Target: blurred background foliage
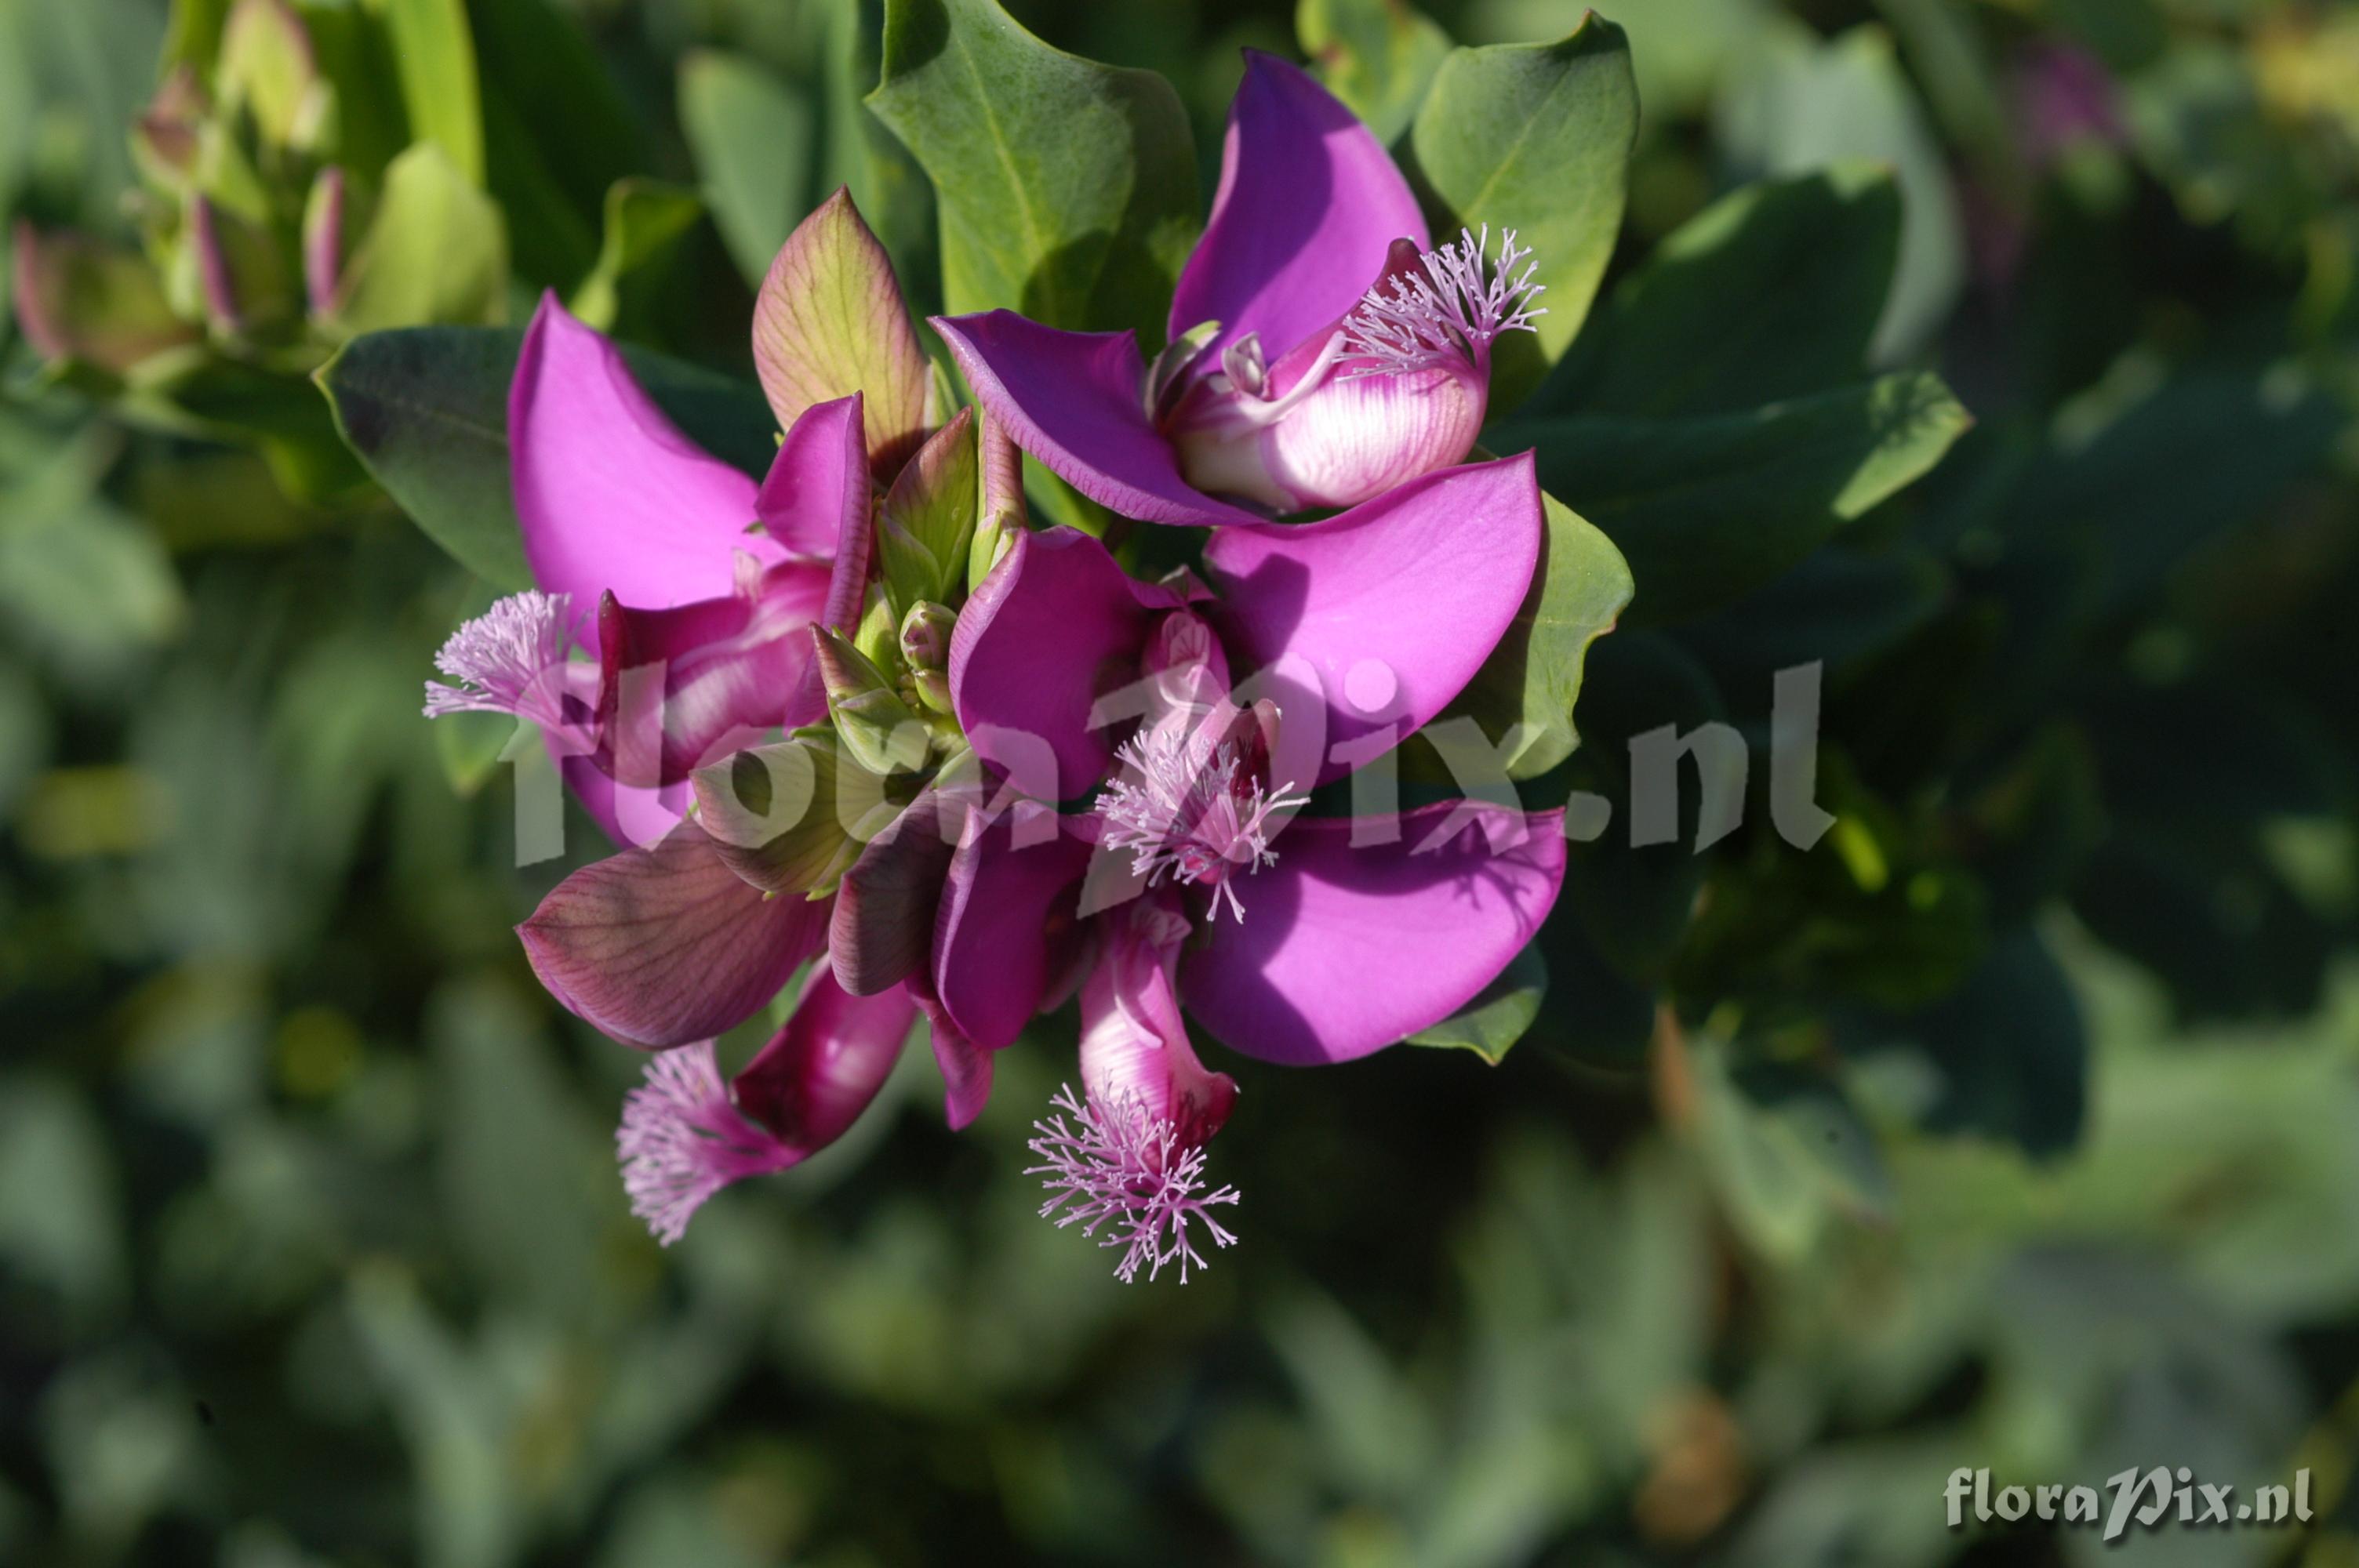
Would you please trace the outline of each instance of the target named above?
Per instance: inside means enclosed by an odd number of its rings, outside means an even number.
[[[1245,1192],[1245,1242],[1188,1289],[1117,1287],[1099,1254],[1032,1217],[1025,1125],[1069,1067],[1070,1020],[1009,1054],[989,1114],[954,1140],[915,1065],[847,1141],[789,1178],[729,1193],[667,1254],[626,1215],[607,1139],[634,1059],[562,1017],[532,983],[507,930],[568,862],[513,869],[512,784],[489,737],[417,718],[430,653],[478,589],[342,460],[306,375],[355,323],[294,304],[266,334],[179,301],[187,362],[158,379],[56,376],[10,320],[0,433],[0,1560],[45,1564],[926,1563],[951,1561],[1818,1565],[2108,1561],[2093,1534],[1948,1532],[1940,1491],[1951,1468],[2092,1484],[2135,1463],[2250,1486],[2311,1465],[2322,1518],[2311,1531],[2163,1532],[2119,1551],[2136,1563],[2359,1562],[2359,13],[2280,0],[1628,0],[1643,114],[1625,223],[1598,315],[1533,416],[1616,412],[1615,290],[1664,255],[1701,259],[1706,293],[1794,379],[1678,411],[1701,416],[1820,387],[1802,361],[1854,327],[1876,369],[1938,368],[1977,421],[1933,472],[1725,603],[1655,597],[1637,537],[1638,600],[1591,657],[1579,750],[1538,792],[1593,791],[1623,812],[1574,861],[1537,1025],[1500,1064],[1412,1047],[1320,1074],[1254,1071],[1216,1166]],[[518,320],[543,287],[627,339],[744,375],[750,279],[818,198],[849,180],[921,310],[939,294],[930,189],[860,98],[876,76],[876,6],[760,0],[306,2],[315,27],[392,41],[338,99],[375,98],[375,172],[426,142],[442,199],[497,206],[491,288],[403,306],[407,319]],[[11,236],[82,233],[170,273],[178,221],[125,135],[205,4],[0,0],[0,180]],[[1010,8],[1064,49],[1168,74],[1188,106],[1209,191],[1241,44],[1309,59],[1388,140],[1401,138],[1450,45],[1561,37],[1572,0],[1060,1]],[[1756,748],[1747,825],[1706,854],[1626,847],[1628,737],[1718,718]],[[1821,797],[1840,819],[1807,856],[1769,832],[1766,768],[1773,673],[1826,660]],[[1847,270],[1882,232],[1862,159],[1892,169],[1903,192],[1889,295]],[[264,211],[290,247],[311,170],[286,160]]]

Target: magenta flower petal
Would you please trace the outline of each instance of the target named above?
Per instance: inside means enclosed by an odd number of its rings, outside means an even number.
[[[1247,1054],[1287,1065],[1332,1064],[1369,1054],[1447,1017],[1471,1000],[1536,935],[1558,894],[1565,863],[1560,813],[1520,814],[1449,802],[1402,816],[1397,842],[1354,846],[1353,820],[1297,818],[1277,840],[1277,861],[1254,876],[1250,914],[1240,923],[1211,922],[1205,943],[1182,957],[1181,988],[1190,1012],[1223,1043]],[[1436,847],[1427,847],[1453,811],[1481,819]]]
[[[914,1000],[899,987],[864,999],[842,991],[824,964],[817,966],[785,1025],[732,1081],[737,1108],[805,1157],[833,1142],[851,1128],[885,1083],[910,1033],[918,1011]]]
[[[842,399],[810,409],[797,423],[797,431],[812,425],[810,463],[798,482],[796,508],[808,507],[823,518],[833,503],[835,534],[830,578],[817,623],[847,633],[854,630],[864,611],[873,544],[862,395],[856,392]],[[815,717],[826,711],[827,696],[821,671],[814,658],[789,704],[795,713]],[[772,492],[774,503],[787,504],[782,492]],[[838,478],[839,491],[826,488],[829,478]],[[814,528],[798,531],[804,536],[815,535]],[[774,464],[771,481],[779,479],[779,469]]]
[[[598,716],[607,761],[616,777],[634,785],[671,784],[723,753],[758,741],[766,730],[816,722],[825,714],[823,692],[807,688],[814,654],[807,628],[822,613],[830,586],[830,570],[825,565],[794,560],[771,568],[748,591],[659,610],[627,609],[610,593],[599,609],[600,685]]]
[[[1071,893],[1090,862],[1091,842],[1047,806],[1019,801],[993,818],[972,812],[945,880],[935,927],[933,988],[959,1031],[983,1049],[997,1050],[1011,1043],[1041,1005],[1049,983],[1055,941],[1072,922]]]
[[[754,511],[767,535],[790,556],[824,559],[834,557],[844,540],[864,538],[870,483],[862,438],[864,396],[855,395],[810,406],[788,431],[756,497]]]
[[[555,888],[517,931],[537,976],[560,1003],[602,1031],[628,1044],[660,1048],[718,1036],[766,1004],[824,940],[829,913],[826,903],[766,897],[731,871],[701,828],[685,820],[652,848],[627,850],[576,871]]]
[[[957,842],[960,804],[949,798],[950,792],[939,784],[929,786],[868,842],[838,884],[829,939],[830,958],[838,981],[855,994],[871,994],[906,982],[929,984],[926,975],[942,887]]]
[[[951,1130],[960,1130],[972,1123],[986,1107],[994,1082],[995,1053],[966,1035],[929,989],[929,977],[915,977],[908,989],[918,995],[918,1005],[929,1021],[930,1046],[944,1081],[946,1122]]]
[[[658,787],[620,785],[601,765],[601,760],[591,754],[569,752],[558,736],[547,738],[550,756],[558,763],[563,785],[612,843],[622,849],[657,844],[686,814],[693,796],[686,782]]]
[[[1391,241],[1406,236],[1426,250],[1429,233],[1413,194],[1383,146],[1357,117],[1299,68],[1249,49],[1224,141],[1222,175],[1207,225],[1177,283],[1169,325],[1173,338],[1206,319],[1223,323],[1216,348],[1255,332],[1272,361],[1348,312],[1386,263]]]
[[[1350,767],[1332,762],[1333,748],[1391,723],[1405,736],[1440,711],[1479,669],[1518,612],[1538,561],[1544,521],[1532,459],[1528,455],[1430,473],[1331,519],[1312,524],[1222,530],[1209,539],[1204,560],[1219,579],[1220,619],[1230,656],[1245,672],[1293,656],[1318,672],[1325,700],[1330,759],[1321,777],[1337,777]]]
[[[574,319],[550,294],[544,298],[525,338],[509,396],[508,417],[513,485],[525,556],[538,587],[590,607],[611,590],[645,608],[662,608],[727,594],[734,581],[734,551],[750,552],[766,566],[782,557],[776,544],[746,530],[755,518],[756,484],[749,477],[698,448],[663,416],[632,378],[614,343]]]
[[[972,315],[931,319],[978,399],[1020,446],[1091,498],[1126,516],[1166,524],[1211,526],[1260,521],[1258,514],[1203,494],[1182,479],[1172,447],[1148,418],[1141,397],[1145,366],[1130,333],[1074,333],[1045,327],[1005,308]],[[1362,288],[1374,267],[1356,275]]]
[[[1188,920],[1169,900],[1158,899],[1117,910],[1100,923],[1103,947],[1081,992],[1080,1066],[1090,1102],[1169,1127],[1186,1146],[1201,1146],[1224,1124],[1234,1105],[1238,1087],[1228,1075],[1207,1070],[1197,1056],[1186,1031],[1174,982],[1175,961],[1190,933]]]
[[[1186,601],[1180,592],[1129,578],[1096,538],[1062,527],[1016,535],[1010,551],[981,585],[959,616],[951,651],[949,675],[955,711],[979,758],[1014,778],[1018,788],[1038,799],[1058,800],[1086,789],[1103,775],[1114,753],[1108,732],[1090,728],[1091,708],[1100,696],[1136,676],[1140,655],[1157,616]],[[1038,747],[1053,756],[1056,778],[1044,779]]]

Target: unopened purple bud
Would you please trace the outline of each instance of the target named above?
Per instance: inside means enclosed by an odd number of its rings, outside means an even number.
[[[133,146],[153,175],[169,182],[192,172],[200,151],[200,124],[209,107],[206,93],[192,69],[183,62],[165,76],[148,107],[134,121]]]
[[[303,263],[307,301],[312,315],[323,317],[334,311],[343,260],[343,227],[345,202],[345,180],[342,168],[332,165],[322,168],[316,177],[305,210],[302,240]]]
[[[243,330],[244,322],[217,211],[209,198],[197,194],[190,204],[188,235],[196,257],[199,279],[207,315],[218,330],[234,335]]]
[[[1531,301],[1541,292],[1528,253],[1506,234],[1495,266],[1486,260],[1487,230],[1421,254],[1409,241],[1397,242],[1377,283],[1337,324],[1265,368],[1257,342],[1243,339],[1223,351],[1221,373],[1197,383],[1175,411],[1168,430],[1189,483],[1210,493],[1235,495],[1281,512],[1352,505],[1467,457],[1486,415],[1491,344],[1506,330],[1533,330]]]
[[[955,702],[947,672],[929,670],[915,670],[911,677],[913,689],[919,701],[931,711],[948,717],[955,717]]]
[[[921,600],[913,605],[901,622],[899,632],[900,646],[904,658],[914,672],[940,674],[947,669],[951,636],[956,622],[956,613],[936,601]]]

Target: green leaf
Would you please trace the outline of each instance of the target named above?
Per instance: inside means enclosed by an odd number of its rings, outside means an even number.
[[[980,503],[980,482],[973,409],[966,409],[928,440],[896,478],[880,508],[877,522],[877,543],[883,579],[893,605],[904,612],[922,601],[947,602],[967,572],[969,546]]]
[[[570,8],[547,0],[468,0],[482,92],[486,186],[507,214],[516,268],[531,284],[570,290],[592,264],[607,193],[615,181],[650,168],[651,158],[645,120],[624,95]]]
[[[331,412],[305,375],[274,370],[193,347],[157,355],[141,363],[126,383],[124,407],[167,428],[200,431],[216,439],[257,446],[288,493],[324,505],[344,498],[365,479],[335,433]]]
[[[1954,990],[1989,947],[1988,900],[1981,883],[1957,862],[1951,827],[1922,799],[1885,800],[1862,782],[1840,751],[1821,755],[1815,799],[1837,819],[1812,851],[1799,851],[1767,832],[1753,835],[1746,851],[1718,858],[1677,957],[1674,979],[1682,994],[1739,999],[1850,998],[1891,1012],[1920,1009]]]
[[[1501,446],[1536,448],[1543,484],[1566,495],[1619,546],[1640,587],[1631,612],[1635,623],[1661,623],[1691,618],[1762,586],[1801,561],[1840,528],[1930,470],[1971,421],[1940,379],[1929,373],[1905,373],[1745,414],[1663,420],[1578,416],[1518,422],[1498,433]]]
[[[1942,606],[1952,587],[1951,574],[1933,556],[1919,547],[1899,546],[1870,553],[1838,545],[1822,548],[1767,585],[1703,619],[1681,626],[1680,640],[1707,665],[1723,689],[1769,693],[1776,672],[1816,660],[1836,668],[1869,657],[1925,624]]]
[[[2060,1155],[2078,1141],[2085,1119],[2089,1067],[2087,1034],[2071,983],[2038,936],[2027,928],[1999,938],[1979,968],[1950,999],[1913,1018],[1875,1026],[1872,1037],[1886,1043],[1911,1043],[1937,1070],[1940,1091],[1926,1118],[1930,1129],[1946,1131],[1971,1130],[2006,1139],[2035,1155]]]
[[[1740,163],[1768,176],[1795,175],[1848,159],[1872,160],[1894,171],[1905,199],[1894,282],[1876,324],[1870,355],[1878,365],[1896,363],[1921,350],[1947,317],[1967,278],[1963,227],[1944,153],[1926,124],[1924,112],[1883,27],[1863,24],[1827,42],[1799,22],[1786,21],[1733,81],[1717,104],[1720,139]]]
[[[1643,1066],[1655,1027],[1658,1003],[1655,989],[1634,982],[1609,965],[1567,902],[1560,898],[1537,939],[1548,964],[1549,992],[1555,1001],[1534,1025],[1536,1043],[1542,1048],[1560,1052],[1592,1068],[1626,1073]],[[1582,846],[1572,846],[1574,855],[1587,853]]]
[[[614,181],[645,169],[650,156],[647,126],[583,28],[578,8],[551,0],[466,0],[484,95],[516,115],[535,156],[565,201],[586,214],[595,213]],[[499,194],[502,150],[494,146],[487,122],[485,153],[492,189]]]
[[[540,1015],[509,987],[488,979],[442,984],[428,999],[422,1033],[435,1065],[437,1184],[460,1256],[506,1299],[527,1303],[545,1319],[576,1320],[592,1312],[604,1223],[612,1200],[599,1188],[606,1130],[589,1112],[565,1063],[538,1022]]]
[[[464,180],[481,187],[485,172],[484,136],[479,109],[476,60],[463,0],[377,0],[391,33],[403,98],[414,139],[438,145]]]
[[[506,592],[530,588],[513,505],[506,419],[507,393],[523,334],[515,330],[429,326],[368,334],[351,341],[317,373],[339,433],[373,475],[437,544],[477,576]],[[748,387],[681,362],[625,347],[625,362],[653,400],[698,443],[749,471],[759,471],[776,447],[768,409]]]
[[[882,81],[866,103],[911,150],[931,178],[940,205],[946,308],[954,313],[1007,306],[1048,325],[1069,329],[1136,329],[1148,350],[1160,343],[1172,285],[1199,225],[1195,163],[1185,112],[1170,85],[1153,72],[1104,66],[1051,49],[1017,26],[993,0],[894,0],[886,5]]]
[[[2348,923],[2322,918],[2271,860],[2260,837],[2205,824],[2147,818],[2114,824],[2070,888],[2073,912],[2104,944],[2165,978],[2177,1008],[2187,1017],[2293,1017],[2318,1007],[2338,952],[2346,948]]]
[[[1632,630],[1600,642],[1592,655],[1582,712],[1582,743],[1565,767],[1564,783],[1581,794],[1568,803],[1568,818],[1592,815],[1594,836],[1579,835],[1568,849],[1564,888],[1551,923],[1570,919],[1584,942],[1614,974],[1647,989],[1662,981],[1688,928],[1707,861],[1691,849],[1701,799],[1691,765],[1684,769],[1679,838],[1672,842],[1637,847],[1632,843],[1632,759],[1627,746],[1634,736],[1669,723],[1682,735],[1725,716],[1723,701],[1707,674],[1665,634]],[[1575,966],[1556,961],[1560,996],[1567,994],[1566,979]],[[1616,1011],[1634,1011],[1619,997]]]
[[[732,258],[749,285],[758,285],[800,216],[799,182],[781,175],[808,166],[814,138],[813,112],[807,96],[752,60],[733,55],[700,49],[683,57],[679,72],[679,114],[705,197]]]
[[[1893,1202],[1892,1180],[1870,1131],[1834,1082],[1773,1066],[1734,1066],[1723,1045],[1707,1041],[1695,1043],[1686,1054],[1695,1095],[1694,1135],[1705,1172],[1734,1225],[1751,1245],[1771,1258],[1790,1263],[1807,1253],[1837,1212],[1886,1216]]]
[[[824,94],[824,153],[815,190],[799,190],[793,210],[800,211],[811,194],[838,188],[847,189],[889,254],[914,309],[922,317],[941,309],[940,247],[936,221],[937,205],[927,173],[864,100],[881,77],[884,0],[848,0],[829,7],[824,66],[820,83]]]
[[[1734,412],[1825,390],[1859,376],[1891,283],[1901,241],[1899,189],[1888,172],[1868,164],[1838,164],[1801,178],[1753,185],[1732,193],[1677,230],[1625,281],[1526,411],[1655,416]]]
[[[2051,453],[2031,471],[2012,511],[2038,529],[2084,528],[2094,533],[2104,567],[2100,591],[2108,609],[2120,609],[2149,598],[2190,557],[2224,533],[2266,514],[2288,487],[2323,464],[2348,416],[2322,388],[2288,364],[2267,369],[2202,369],[2174,375],[2065,450]]]
[[[1458,48],[1443,63],[1416,119],[1412,140],[1418,175],[1434,200],[1438,233],[1466,226],[1515,231],[1538,264],[1538,280],[1547,287],[1536,334],[1508,333],[1495,350],[1494,407],[1513,408],[1567,350],[1585,318],[1619,234],[1638,107],[1626,38],[1620,28],[1591,13],[1570,36],[1555,43]]]
[[[623,287],[636,275],[660,263],[703,216],[703,203],[693,190],[664,182],[635,177],[615,181],[605,198],[603,235],[597,261],[568,302],[572,313],[594,330],[611,330],[621,305]]]
[[[0,611],[21,643],[40,652],[60,671],[85,681],[132,668],[138,654],[168,643],[187,623],[190,611],[170,559],[151,528],[107,501],[98,488],[105,450],[94,426],[88,436],[65,443],[7,491],[7,505],[0,510]]]
[[[379,186],[387,164],[412,142],[408,118],[402,101],[388,20],[378,12],[352,5],[329,8],[311,6],[302,14],[321,75],[332,85],[334,93],[333,158],[349,182],[367,190]]]
[[[230,0],[172,0],[162,54],[164,67],[185,63],[204,73],[211,70],[219,50],[230,7]]]
[[[323,127],[328,103],[316,70],[310,38],[294,7],[275,0],[243,0],[230,11],[223,31],[213,86],[225,110],[249,112],[254,126],[267,142],[277,146],[311,146]]]
[[[830,627],[814,627],[815,656],[827,693],[829,709],[846,758],[864,772],[880,778],[912,773],[925,762],[930,743],[930,732],[896,689],[894,681],[854,641]]]
[[[351,335],[422,324],[474,324],[496,320],[506,308],[507,256],[505,225],[498,206],[468,181],[439,146],[426,142],[406,150],[388,166],[383,195],[338,285],[338,301],[331,319],[336,330]]]
[[[1549,971],[1538,942],[1522,949],[1480,993],[1451,1016],[1408,1037],[1411,1044],[1469,1049],[1495,1066],[1537,1021],[1549,987]]]
[[[1451,45],[1449,36],[1439,25],[1401,0],[1298,0],[1295,19],[1297,38],[1318,80],[1366,123],[1381,141],[1390,145],[1407,131]]]
[[[1506,761],[1511,778],[1532,778],[1554,767],[1571,753],[1579,740],[1574,716],[1589,646],[1613,627],[1633,595],[1631,568],[1607,535],[1551,495],[1543,494],[1547,525],[1541,557],[1526,600],[1495,650],[1444,716],[1472,716],[1492,740],[1502,741],[1517,723],[1527,727],[1522,743]]]

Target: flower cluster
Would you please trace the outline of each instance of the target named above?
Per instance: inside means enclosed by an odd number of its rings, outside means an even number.
[[[1438,716],[1473,679],[1523,605],[1542,549],[1542,506],[1529,456],[1465,463],[1484,416],[1492,343],[1535,316],[1536,265],[1508,233],[1492,261],[1487,230],[1434,249],[1406,183],[1371,135],[1302,71],[1256,54],[1238,94],[1218,201],[1176,288],[1169,349],[1150,368],[1130,339],[1060,332],[1005,310],[935,320],[977,407],[943,408],[886,255],[841,192],[792,235],[762,288],[756,354],[784,438],[761,482],[698,450],[649,403],[610,343],[547,301],[526,338],[508,409],[515,499],[537,590],[504,601],[451,639],[427,713],[493,708],[538,725],[581,800],[628,848],[565,879],[518,931],[551,996],[612,1036],[658,1054],[626,1104],[617,1146],[635,1210],[669,1244],[711,1195],[744,1176],[786,1170],[840,1136],[872,1101],[922,1016],[954,1127],[983,1111],[995,1060],[1044,1011],[1076,1004],[1079,1080],[1034,1127],[1046,1216],[1122,1252],[1119,1278],[1201,1270],[1240,1195],[1208,1174],[1207,1145],[1231,1116],[1239,1085],[1199,1059],[1190,1025],[1266,1064],[1333,1064],[1377,1051],[1462,1010],[1532,938],[1559,891],[1564,839],[1554,816],[1458,801],[1383,817],[1313,815],[1318,795]],[[1147,581],[1104,538],[1026,518],[1019,448],[1126,520],[1185,529],[1192,567]],[[713,1044],[809,971],[782,1025],[742,1070],[724,1077]],[[803,308],[819,276],[833,290],[828,310]]]

